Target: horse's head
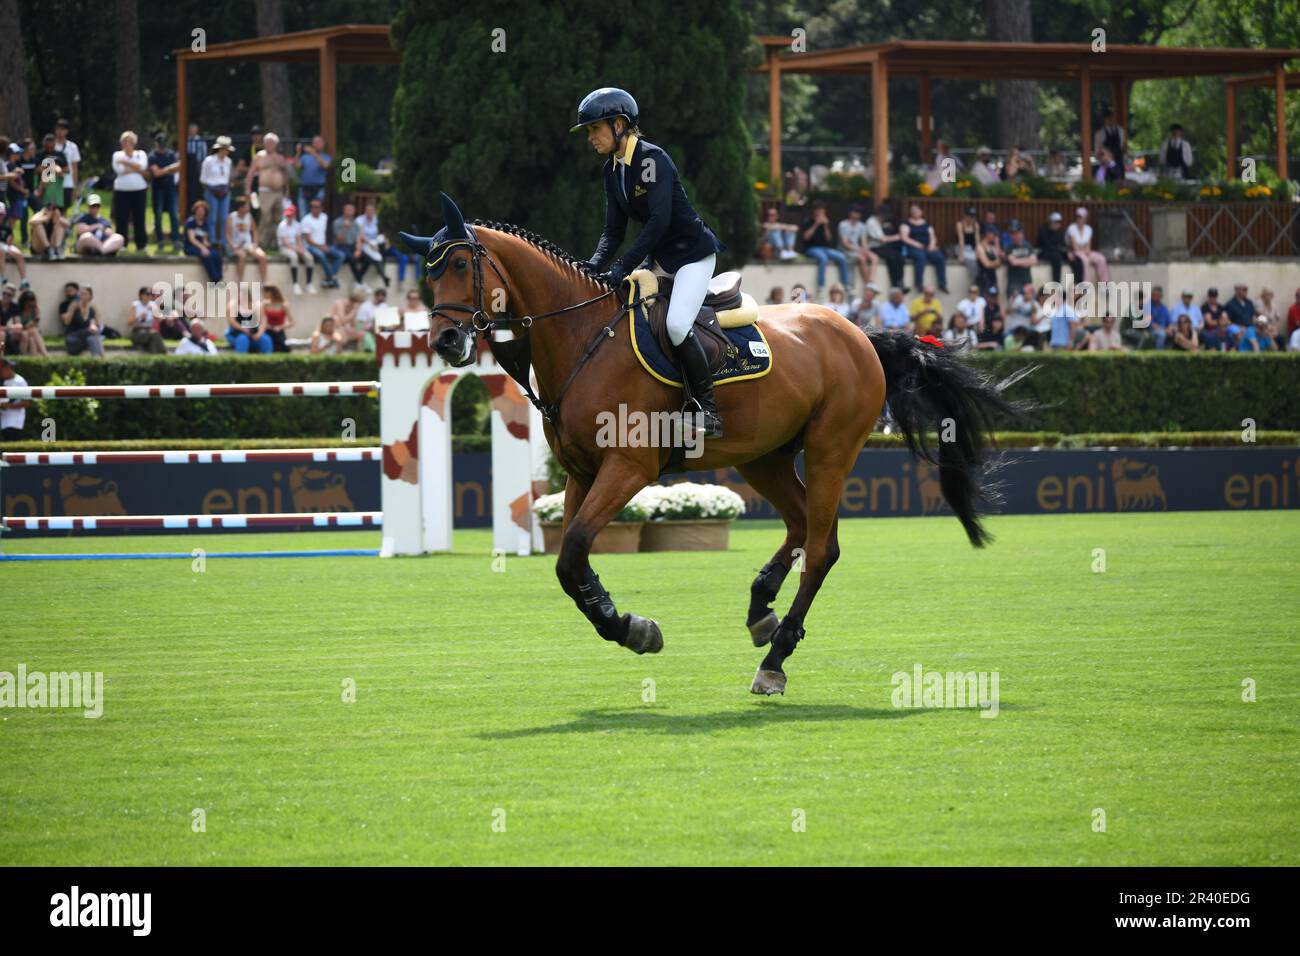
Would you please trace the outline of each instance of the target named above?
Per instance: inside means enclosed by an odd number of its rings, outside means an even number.
[[[505,310],[506,296],[505,279],[472,227],[466,224],[460,210],[449,196],[442,192],[441,202],[445,226],[432,237],[422,237],[403,232],[399,234],[404,244],[422,258],[424,279],[434,303],[430,313],[430,338],[435,350],[449,365],[459,368],[474,362],[477,333],[487,330],[492,315]],[[491,266],[484,270],[484,261]]]

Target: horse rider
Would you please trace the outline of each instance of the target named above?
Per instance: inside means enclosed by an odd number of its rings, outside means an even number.
[[[690,204],[674,163],[666,151],[641,138],[638,107],[633,97],[622,89],[606,87],[587,94],[578,106],[578,122],[569,131],[586,130],[588,141],[598,154],[610,156],[603,169],[606,204],[604,231],[587,267],[596,274],[606,270],[608,280],[617,287],[632,270],[652,260],[674,278],[667,316],[667,329],[687,386],[687,398],[696,402],[704,437],[722,437],[722,423],[713,399],[712,381],[703,348],[692,328],[709,288],[718,252],[727,249]],[[642,231],[624,257],[614,258],[624,238],[629,217],[643,224]]]

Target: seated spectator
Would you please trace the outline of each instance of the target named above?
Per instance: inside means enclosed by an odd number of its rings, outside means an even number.
[[[1002,350],[1005,344],[1006,334],[1003,317],[999,314],[991,317],[983,331],[979,332],[976,347],[985,350]]]
[[[784,261],[796,258],[795,245],[796,235],[800,229],[793,224],[785,223],[780,220],[780,210],[775,206],[769,206],[764,213],[760,226],[762,241],[770,246],[777,258]]]
[[[909,314],[912,324],[912,330],[918,335],[925,335],[937,319],[942,332],[943,311],[942,302],[935,296],[935,288],[932,284],[928,284],[923,287],[922,295],[911,302],[909,309]]]
[[[344,255],[327,241],[328,225],[328,218],[322,210],[322,202],[320,198],[312,198],[310,202],[309,213],[301,219],[302,239],[310,255],[321,264],[325,277],[321,288],[334,289],[340,288],[335,276],[345,260]]]
[[[1069,178],[1070,166],[1064,150],[1060,149],[1053,149],[1049,155],[1044,174],[1047,178],[1055,180],[1065,180]]]
[[[299,282],[299,264],[305,268],[308,294],[316,294],[316,289],[313,281],[315,261],[303,240],[301,223],[297,220],[297,207],[291,203],[285,203],[283,210],[283,217],[277,228],[277,243],[280,251],[288,260],[293,286],[293,295],[298,296],[303,295],[303,289]]]
[[[93,299],[93,290],[87,286],[77,288],[76,298],[65,302],[66,309],[61,309],[60,317],[64,327],[65,348],[69,356],[79,355],[88,348],[94,357],[104,358],[102,327],[96,310],[92,303]]]
[[[946,262],[943,254],[938,248],[936,232],[924,217],[921,207],[918,203],[912,203],[909,208],[909,217],[900,227],[900,236],[904,246],[904,254],[912,258],[914,273],[914,286],[924,287],[924,271],[927,263],[933,264],[939,288],[944,294],[948,293],[946,281]]]
[[[371,299],[361,304],[357,311],[356,320],[357,327],[363,334],[362,348],[367,352],[373,352],[375,348],[376,312],[387,305],[387,290],[384,286],[374,290]]]
[[[956,312],[964,316],[966,320],[966,326],[976,333],[982,330],[984,326],[984,318],[987,301],[982,297],[980,286],[973,284],[969,287],[967,296],[960,300],[956,306]]]
[[[1091,332],[1087,340],[1087,351],[1124,351],[1125,349],[1121,336],[1116,326],[1116,318],[1112,315],[1107,315],[1102,318],[1101,327]]]
[[[1002,234],[997,222],[996,213],[991,209],[985,211],[983,219],[980,225],[980,236],[982,237],[987,233],[991,232],[998,236],[1000,240]]]
[[[274,284],[268,284],[263,287],[262,309],[266,322],[266,334],[272,343],[272,351],[287,354],[290,350],[287,344],[286,332],[294,323],[293,315],[278,286]]]
[[[69,220],[57,205],[47,205],[42,207],[33,215],[28,223],[32,253],[46,261],[54,261],[64,258],[63,244],[71,225]]]
[[[384,260],[389,257],[394,258],[398,264],[398,283],[404,282],[409,257],[393,249],[388,242],[387,237],[380,231],[374,202],[367,202],[363,214],[357,220],[361,228],[361,247],[362,255],[369,260],[378,273],[385,287],[391,285],[386,273]]]
[[[76,236],[75,249],[79,254],[111,256],[116,254],[125,245],[125,238],[114,230],[112,224],[107,218],[100,216],[101,200],[97,194],[90,194],[88,201],[88,211],[77,217],[73,224]]]
[[[969,325],[965,314],[959,310],[952,315],[947,329],[942,332],[942,340],[946,346],[962,349],[969,348],[973,349],[978,347],[979,339],[976,330]]]
[[[348,297],[335,300],[331,307],[330,316],[334,321],[334,328],[339,335],[345,350],[356,351],[364,341],[364,332],[358,328],[356,319],[362,303],[368,293],[364,286],[355,285]]]
[[[964,262],[967,268],[970,281],[975,282],[978,276],[978,263],[976,251],[980,234],[980,229],[977,217],[977,211],[973,205],[965,209],[963,214],[956,224],[956,232],[958,257]]]
[[[999,289],[995,286],[991,285],[982,292],[985,303],[983,325],[987,326],[995,317],[1001,320],[1005,328],[1005,321],[1003,317]],[[975,332],[983,330],[976,327]]]
[[[991,285],[996,286],[998,281],[998,273],[1005,260],[1005,256],[998,240],[997,232],[987,232],[982,235],[976,250],[978,267],[975,283],[979,288],[986,288]]]
[[[785,304],[784,291],[783,287],[772,287],[769,291],[765,304],[771,305],[774,304]]]
[[[4,343],[3,352],[19,355],[49,357],[49,352],[40,330],[40,315],[36,295],[29,288],[17,296],[16,302],[11,301],[15,288],[10,282],[4,285],[3,307]]]
[[[1160,350],[1166,348],[1169,330],[1173,322],[1170,310],[1163,302],[1163,290],[1161,285],[1153,285],[1150,301],[1146,303],[1143,309],[1143,315],[1149,320],[1148,329],[1154,338],[1156,349]]]
[[[880,317],[884,330],[910,331],[911,317],[909,309],[904,300],[904,292],[899,286],[891,288],[888,301],[880,305]]]
[[[22,441],[26,412],[31,401],[6,398],[0,400],[0,441]],[[27,387],[28,383],[18,372],[9,357],[0,353],[0,386],[7,388],[18,388]]]
[[[945,160],[954,173],[962,172],[965,168],[965,164],[951,152],[949,144],[943,138],[936,141],[934,152],[935,168],[941,171],[945,168]]]
[[[1095,271],[1097,281],[1109,281],[1108,262],[1103,254],[1092,249],[1093,228],[1087,223],[1088,211],[1085,207],[1077,207],[1075,221],[1066,229],[1068,246],[1073,254],[1082,264],[1082,282],[1090,281],[1090,270]]]
[[[242,285],[237,295],[230,297],[227,309],[227,321],[226,338],[231,347],[238,353],[244,354],[255,351],[261,354],[270,354],[273,348],[273,341],[267,333],[266,317],[261,299],[253,300]]]
[[[13,222],[9,219],[7,206],[4,202],[0,202],[0,280],[2,280],[8,262],[13,262],[20,279],[20,289],[26,289],[30,286],[27,277],[25,257],[20,248],[13,242]]]
[[[183,227],[185,254],[197,257],[211,282],[221,282],[223,270],[220,248],[211,237],[211,231],[208,219],[209,208],[206,200],[197,200],[191,207],[191,212]]]
[[[805,286],[801,283],[797,283],[792,286],[790,303],[801,303],[809,301],[807,290]],[[410,294],[408,292],[408,300]]]
[[[909,290],[904,284],[905,258],[900,236],[893,220],[892,209],[886,204],[881,204],[867,221],[866,226],[867,245],[879,260],[884,260],[888,269],[891,287],[896,286],[903,289],[904,293]]]
[[[1038,342],[1038,334],[1035,328],[1039,318],[1039,309],[1038,300],[1032,283],[1024,283],[1015,295],[1010,304],[1005,322],[1008,333],[1013,336],[1018,347],[1028,346],[1036,349]]]
[[[336,330],[334,318],[328,316],[323,318],[317,330],[313,332],[310,342],[310,353],[315,354],[324,354],[337,355],[343,352],[343,336]]]
[[[1300,351],[1300,325],[1296,329],[1291,332],[1287,345],[1287,351],[1294,352]]]
[[[1052,310],[1051,319],[1051,329],[1049,347],[1051,351],[1072,350],[1076,333],[1079,327],[1079,318],[1067,295],[1055,296],[1056,301]]]
[[[852,304],[849,317],[860,328],[865,331],[870,328],[881,329],[880,304],[876,298],[881,291],[879,286],[873,282],[868,282],[864,287],[862,296]]]
[[[154,294],[152,289],[148,286],[139,288],[137,299],[131,303],[129,316],[130,338],[134,347],[153,354],[163,354],[166,350],[155,311]]]
[[[1274,294],[1270,287],[1261,287],[1259,295],[1259,301],[1256,305],[1257,315],[1261,315],[1268,319],[1268,329],[1270,336],[1279,350],[1285,350],[1286,337],[1283,331],[1282,317],[1274,301]]]
[[[1192,304],[1192,299],[1195,295],[1191,289],[1184,289],[1180,302],[1169,311],[1169,322],[1171,326],[1178,325],[1178,320],[1185,316],[1191,321],[1193,329],[1199,329],[1201,325],[1201,310]]]
[[[837,248],[831,224],[823,201],[818,200],[813,203],[811,214],[803,222],[799,230],[804,244],[804,254],[817,261],[817,299],[821,300],[823,296],[827,261],[833,262],[839,271],[841,283],[846,287],[851,284],[846,257]]]
[[[976,152],[977,159],[971,168],[971,176],[983,186],[989,186],[999,182],[999,174],[992,166],[992,151],[986,146],[980,146]]]
[[[1005,250],[1005,260],[1007,271],[1007,289],[1018,289],[1032,282],[1032,269],[1039,263],[1033,248],[1027,241],[1021,222],[1017,219],[1012,219],[1009,224],[1009,242]]]
[[[1269,325],[1267,317],[1261,315],[1255,317],[1254,321],[1245,327],[1237,345],[1237,351],[1244,352],[1259,352],[1270,351],[1274,349],[1274,343],[1272,337],[1269,333]]]
[[[1164,175],[1182,179],[1189,177],[1193,161],[1193,155],[1191,145],[1183,136],[1183,128],[1176,123],[1169,126],[1169,136],[1160,146],[1158,163]]]
[[[1219,345],[1217,340],[1219,320],[1225,313],[1224,306],[1218,302],[1218,289],[1213,287],[1207,290],[1206,299],[1200,306],[1201,320],[1197,330],[1202,333],[1202,349],[1218,350]]]
[[[828,296],[827,306],[848,319],[850,312],[850,307],[848,303],[844,286],[838,283],[832,283],[829,289]]]
[[[1227,302],[1224,307],[1231,323],[1243,329],[1254,326],[1254,320],[1258,312],[1255,305],[1247,295],[1248,287],[1243,283],[1239,283],[1234,286],[1234,294]]]
[[[866,236],[866,225],[863,219],[863,210],[858,205],[852,205],[849,210],[847,218],[839,223],[838,229],[841,252],[855,264],[864,284],[871,281],[879,258],[869,247]]]
[[[1185,312],[1180,314],[1175,323],[1170,340],[1171,349],[1180,351],[1195,352],[1199,350],[1200,346],[1199,337],[1196,329],[1192,323],[1190,313]]]
[[[174,355],[217,355],[218,351],[216,344],[210,336],[202,319],[196,318],[189,325],[189,329],[185,337],[181,339],[174,350]]]
[[[352,272],[355,283],[361,284],[366,271],[374,262],[363,254],[361,228],[356,216],[355,205],[348,203],[343,206],[342,215],[333,223],[333,246],[347,264]]]
[[[1108,148],[1102,148],[1099,153],[1097,167],[1094,173],[1094,181],[1099,184],[1116,182],[1124,178],[1124,169],[1116,159],[1115,155]]]
[[[1069,248],[1063,223],[1063,218],[1060,212],[1053,211],[1049,216],[1048,222],[1040,227],[1037,237],[1037,244],[1039,255],[1048,262],[1051,269],[1052,281],[1060,284],[1063,264],[1069,264],[1076,282],[1080,281],[1082,274],[1082,265]]]
[[[1289,343],[1294,334],[1300,327],[1300,287],[1295,290],[1295,301],[1289,308],[1287,312],[1286,319],[1285,335]]]
[[[249,201],[247,196],[239,196],[233,200],[233,211],[227,219],[226,226],[226,242],[236,261],[237,282],[243,283],[246,263],[249,256],[253,257],[257,263],[260,283],[265,285],[267,281],[267,254],[258,243],[257,223],[249,210]]]
[[[1032,160],[1024,154],[1022,148],[1016,147],[1011,150],[1005,163],[1000,173],[1000,180],[1005,181],[1014,181],[1021,177],[1034,175],[1036,171]]]
[[[190,328],[189,324],[173,301],[164,306],[164,298],[167,293],[168,286],[164,283],[156,283],[152,291],[154,313],[158,323],[159,332],[164,340],[179,341],[190,335]]]

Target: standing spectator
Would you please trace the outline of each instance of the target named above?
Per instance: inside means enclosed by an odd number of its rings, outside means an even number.
[[[310,353],[315,354],[326,354],[337,355],[343,352],[343,336],[335,329],[335,319],[331,316],[327,316],[321,320],[318,330],[313,332],[310,341]]]
[[[97,311],[93,305],[93,290],[88,286],[78,288],[76,298],[64,304],[68,307],[60,312],[64,328],[65,347],[69,356],[76,356],[88,348],[95,357],[104,358],[102,326],[99,321]]]
[[[392,257],[398,262],[398,283],[404,282],[408,263],[408,257],[390,246],[387,238],[379,227],[376,207],[374,201],[367,201],[363,215],[357,218],[362,230],[362,251],[375,265],[386,288],[390,284],[384,265],[385,258]]]
[[[215,141],[213,154],[206,157],[201,167],[200,180],[204,188],[204,199],[208,208],[207,224],[209,235],[209,244],[215,249],[221,249],[225,232],[225,222],[229,213],[232,170],[231,158],[232,142],[229,136],[221,135]]]
[[[850,306],[847,300],[845,287],[838,283],[832,283],[828,292],[828,300],[826,305],[830,308],[846,318],[848,318],[850,313]]]
[[[1182,126],[1176,123],[1169,126],[1169,136],[1160,147],[1159,156],[1159,165],[1166,175],[1180,179],[1189,177],[1193,161],[1193,155],[1190,143],[1184,138]]]
[[[290,350],[287,344],[287,329],[293,326],[294,320],[291,309],[285,300],[278,286],[274,284],[266,284],[263,289],[262,307],[266,322],[266,334],[272,343],[272,351],[287,354]]]
[[[42,207],[31,219],[29,223],[31,234],[31,248],[34,255],[40,256],[48,262],[63,258],[63,243],[71,224],[63,214],[59,206],[53,204]]]
[[[187,196],[192,205],[202,193],[202,183],[200,178],[202,165],[208,155],[208,148],[206,140],[201,136],[198,124],[191,122],[188,127],[185,145],[187,160],[186,159]]]
[[[1095,132],[1092,152],[1099,157],[1104,150],[1108,151],[1122,170],[1127,146],[1125,131],[1118,124],[1115,111],[1111,108],[1107,108],[1103,115],[1103,125]]]
[[[1007,282],[1005,288],[1008,290],[1021,288],[1026,284],[1032,283],[1032,268],[1038,264],[1037,256],[1027,241],[1022,225],[1018,219],[1012,219],[1009,224],[1009,242],[1006,252]]]
[[[16,143],[10,143],[7,148],[7,153],[0,156],[0,168],[7,183],[7,189],[4,193],[10,221],[19,231],[22,244],[27,244],[27,232],[26,215],[29,190],[26,173],[23,164],[23,147]]]
[[[992,151],[986,146],[980,146],[976,153],[977,159],[971,168],[971,176],[983,186],[989,186],[999,182],[998,172],[992,168]]]
[[[868,218],[866,225],[867,244],[879,259],[885,261],[889,275],[891,287],[899,287],[905,292],[909,290],[904,286],[905,260],[900,236],[894,222],[891,207],[886,204],[882,204],[877,207],[874,215]]]
[[[65,185],[68,163],[64,153],[57,146],[56,140],[53,134],[46,134],[43,139],[41,152],[37,155],[38,203],[39,208],[55,207],[66,216],[68,201]],[[61,247],[53,254],[52,258],[61,258]]]
[[[980,289],[998,285],[998,271],[1006,260],[999,242],[997,232],[986,232],[982,236],[977,249],[977,259],[978,267],[975,283]]]
[[[817,261],[817,283],[816,300],[822,301],[825,282],[827,260],[835,263],[839,271],[841,283],[848,287],[850,283],[846,257],[835,247],[835,240],[824,201],[818,200],[813,202],[811,214],[800,225],[800,233],[804,243],[804,254]]]
[[[963,260],[967,268],[970,282],[976,281],[979,267],[976,249],[978,244],[980,231],[977,216],[977,210],[973,205],[965,209],[963,214],[956,224],[957,249],[959,257]]]
[[[267,281],[267,254],[258,243],[258,228],[248,208],[249,202],[247,196],[240,196],[235,201],[234,211],[227,220],[227,242],[235,257],[237,270],[237,280],[242,286],[247,258],[251,255],[257,263],[260,283],[265,285]]]
[[[313,281],[314,261],[303,240],[301,223],[297,219],[297,207],[291,203],[284,203],[283,218],[276,229],[278,243],[281,253],[288,259],[293,285],[293,295],[298,296],[303,295],[303,289],[299,282],[299,264],[305,266],[308,294],[315,294],[316,290]]]
[[[914,286],[924,287],[924,270],[927,262],[933,265],[939,288],[944,294],[948,293],[946,281],[946,263],[942,252],[938,248],[936,233],[924,217],[920,205],[913,202],[909,208],[909,218],[900,226],[900,235],[905,247],[905,253],[911,256],[913,262],[914,278]]]
[[[366,271],[373,263],[362,251],[362,234],[360,225],[356,218],[355,206],[349,202],[343,206],[342,215],[333,223],[333,245],[347,263],[352,273],[355,284],[361,284]]]
[[[1103,317],[1101,327],[1091,332],[1087,339],[1087,351],[1125,351],[1120,333],[1116,328],[1116,320],[1114,316],[1108,314]]]
[[[189,331],[178,343],[174,351],[174,355],[214,355],[218,354],[217,346],[208,333],[205,324],[202,319],[196,318],[189,324]]]
[[[885,330],[906,330],[911,322],[910,310],[904,301],[904,292],[900,287],[895,286],[890,289],[889,300],[881,305],[880,310],[881,322]]]
[[[1108,148],[1104,148],[1099,151],[1097,167],[1094,173],[1094,181],[1099,184],[1116,182],[1124,178],[1124,169],[1117,161],[1114,154]]]
[[[30,403],[29,400],[0,399],[0,441],[21,441],[25,423],[26,410]],[[6,388],[18,388],[27,387],[28,383],[18,372],[8,357],[0,353],[0,385]]]
[[[166,351],[155,309],[155,304],[153,290],[149,287],[140,287],[137,299],[131,303],[129,316],[130,336],[133,346],[154,354],[161,354]]]
[[[938,139],[935,144],[935,168],[942,174],[946,164],[954,174],[965,169],[964,163],[952,153],[949,145],[944,139]]]
[[[298,205],[299,209],[307,209],[312,199],[323,199],[327,180],[327,172],[332,162],[332,157],[326,150],[326,143],[322,136],[316,135],[308,146],[298,145],[295,160],[299,170],[299,182]]]
[[[1077,282],[1082,274],[1082,265],[1068,246],[1061,212],[1050,212],[1048,223],[1040,227],[1037,238],[1038,253],[1047,261],[1051,269],[1052,281],[1060,284],[1063,264],[1069,263]]]
[[[863,330],[881,329],[880,305],[877,298],[881,290],[875,282],[869,282],[865,284],[861,298],[854,302],[850,315],[851,320]]]
[[[220,282],[223,274],[222,256],[211,235],[208,203],[201,199],[192,204],[190,214],[183,226],[184,234],[184,250],[186,254],[197,257],[211,282]]]
[[[1201,327],[1203,319],[1201,309],[1193,304],[1194,292],[1186,289],[1181,292],[1181,301],[1170,309],[1170,317],[1171,325],[1176,326],[1180,318],[1184,315],[1188,317],[1192,328],[1197,330]]]
[[[321,264],[325,277],[321,288],[334,289],[340,288],[335,275],[344,262],[343,254],[327,243],[328,225],[328,217],[322,212],[322,200],[314,197],[310,202],[310,213],[301,219],[302,238],[310,255]]]
[[[148,244],[146,222],[148,157],[143,150],[138,149],[136,134],[129,130],[122,133],[119,140],[121,148],[112,155],[112,168],[115,175],[113,186],[113,213],[116,231],[123,236],[124,246],[133,233],[137,251],[144,252]]]
[[[797,256],[794,248],[798,227],[781,221],[779,207],[769,206],[765,211],[760,226],[763,241],[771,245],[774,252],[780,260],[790,260]]]
[[[279,151],[280,138],[273,132],[267,132],[263,138],[263,148],[255,154],[246,177],[246,188],[251,196],[253,179],[257,181],[256,194],[258,198],[259,224],[258,233],[271,249],[276,245],[276,225],[280,222],[284,201],[289,189],[289,168],[293,163]]]
[[[88,199],[88,211],[77,217],[74,223],[76,235],[76,251],[83,255],[115,255],[126,243],[122,235],[114,231],[112,222],[100,215],[102,204],[99,194],[91,194]]]
[[[866,225],[863,219],[863,211],[860,206],[852,205],[848,212],[848,218],[840,222],[838,226],[840,249],[845,256],[855,262],[864,284],[871,281],[879,258],[870,248],[866,240]]]
[[[246,354],[251,351],[269,355],[273,348],[273,339],[267,335],[266,318],[261,298],[254,300],[245,288],[241,286],[237,295],[230,297],[227,307],[227,321],[226,338],[231,347],[238,353]]]
[[[1085,207],[1077,207],[1075,220],[1066,231],[1070,249],[1073,254],[1082,264],[1082,281],[1089,281],[1090,268],[1096,272],[1097,281],[1109,281],[1108,262],[1103,254],[1092,249],[1093,228],[1087,223],[1088,211]]]
[[[1145,304],[1142,314],[1148,318],[1148,328],[1155,340],[1155,348],[1162,351],[1166,346],[1169,330],[1173,320],[1168,306],[1163,303],[1163,287],[1155,284],[1152,288],[1150,301]]]
[[[984,328],[984,319],[987,302],[981,295],[979,285],[972,284],[968,290],[968,295],[958,302],[954,314],[960,314],[966,319],[966,326],[977,333]]]
[[[1049,346],[1050,350],[1072,350],[1075,336],[1078,326],[1078,316],[1069,300],[1069,294],[1051,297],[1055,300],[1051,316],[1051,328]],[[1081,290],[1076,289],[1076,294],[1082,294]]]
[[[38,166],[35,140],[29,137],[24,140],[18,162],[23,174],[23,202],[26,209],[19,221],[23,244],[30,246],[30,234],[27,218],[27,212],[34,214],[41,209],[39,186],[37,172]]]
[[[1231,323],[1238,326],[1243,330],[1249,327],[1253,327],[1255,317],[1258,313],[1254,303],[1247,296],[1248,286],[1243,283],[1236,283],[1234,287],[1234,296],[1229,299],[1224,308],[1228,315]]]
[[[26,262],[25,257],[19,247],[13,242],[13,223],[10,221],[6,204],[0,201],[0,281],[2,281],[8,262],[13,262],[20,279],[20,289],[26,289],[30,286],[27,279]]]
[[[1261,315],[1255,317],[1243,330],[1237,346],[1237,351],[1244,352],[1257,352],[1270,351],[1275,347],[1269,331],[1268,319]]]
[[[81,155],[77,144],[68,138],[69,124],[65,118],[59,118],[55,124],[54,149],[64,156],[66,171],[63,178],[63,196],[62,209],[66,213],[75,195],[79,179],[79,167],[81,160]]]
[[[1200,345],[1197,331],[1192,323],[1190,314],[1184,312],[1179,315],[1174,326],[1171,341],[1172,350],[1195,352],[1199,350]]]
[[[909,315],[915,334],[920,335],[927,334],[932,325],[937,321],[942,329],[942,303],[935,295],[935,286],[927,283],[923,288],[921,296],[913,300],[909,307]]]
[[[157,133],[154,140],[154,149],[147,158],[152,187],[152,205],[155,228],[155,240],[160,252],[164,242],[163,220],[164,214],[169,217],[171,230],[170,248],[175,252],[180,252],[182,244],[178,203],[178,174],[180,163],[176,151],[168,148],[165,134]]]

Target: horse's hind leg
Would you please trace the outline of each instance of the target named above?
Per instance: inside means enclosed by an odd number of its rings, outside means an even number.
[[[774,453],[735,468],[753,489],[772,504],[786,524],[787,534],[781,546],[752,582],[747,624],[754,645],[759,648],[769,643],[780,622],[771,606],[795,560],[794,550],[803,546],[807,531],[805,488],[794,466],[795,454]]]

